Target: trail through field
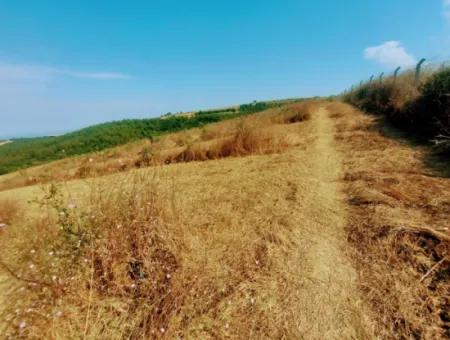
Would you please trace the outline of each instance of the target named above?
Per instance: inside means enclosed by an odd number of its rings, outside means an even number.
[[[176,317],[165,327],[167,339],[182,331],[188,338],[337,339],[374,339],[372,319],[356,288],[358,277],[346,253],[349,246],[345,228],[347,222],[346,197],[342,188],[343,166],[341,156],[335,141],[336,119],[332,119],[324,105],[318,105],[310,120],[290,126],[297,128],[299,144],[282,153],[236,157],[208,162],[194,162],[164,166],[159,169],[161,178],[173,178],[176,182],[173,186],[179,188],[174,205],[177,209],[177,219],[183,222],[183,239],[187,247],[178,253],[186,273],[193,273],[202,277],[202,281],[192,283],[198,294],[186,293],[185,320],[179,325]],[[63,189],[74,201],[88,202],[89,182],[79,180],[65,183]],[[39,185],[0,192],[0,197],[13,197],[22,202],[42,196]],[[125,173],[94,179],[90,182],[105,185],[125,183],[131,174]],[[40,208],[29,203],[27,217],[39,216]],[[186,276],[179,274],[172,277],[180,287],[188,283]],[[144,174],[153,169],[140,169],[135,173]]]
[[[302,170],[302,175],[305,180],[304,187],[300,191],[304,194],[300,199],[301,209],[305,222],[303,228],[307,231],[309,247],[306,253],[309,270],[303,293],[305,305],[299,306],[302,310],[299,328],[307,331],[304,338],[314,338],[319,335],[325,339],[338,338],[343,339],[372,337],[368,334],[369,328],[369,320],[355,287],[356,273],[345,254],[346,240],[345,229],[346,213],[344,200],[339,181],[342,176],[342,164],[340,156],[335,147],[333,120],[329,118],[327,110],[323,107],[312,117],[314,144],[306,152],[304,159],[308,161]]]

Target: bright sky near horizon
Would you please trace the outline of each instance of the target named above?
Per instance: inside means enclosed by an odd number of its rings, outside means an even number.
[[[272,0],[246,1],[241,0],[213,1],[160,0],[148,1],[85,1],[12,1],[0,0],[0,139],[18,136],[54,134],[69,131],[96,123],[126,118],[154,117],[164,113],[211,108],[268,99],[335,94],[369,76],[384,71],[392,71],[397,65],[410,66],[423,56],[434,63],[450,59],[450,0],[346,0],[286,1]]]

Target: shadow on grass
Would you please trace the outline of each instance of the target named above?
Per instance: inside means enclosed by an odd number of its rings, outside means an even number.
[[[426,138],[416,131],[412,129],[403,129],[396,125],[385,117],[378,117],[376,127],[381,133],[387,137],[394,139],[415,149],[420,148],[423,152],[423,164],[430,169],[433,176],[438,177],[450,178],[450,154],[439,153],[433,149],[433,145],[430,139]]]

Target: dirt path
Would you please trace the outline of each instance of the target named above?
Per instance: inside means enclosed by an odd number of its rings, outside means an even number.
[[[308,250],[306,254],[310,272],[305,285],[303,301],[308,302],[306,306],[300,306],[305,309],[299,327],[309,330],[304,334],[306,339],[320,335],[320,338],[329,339],[371,338],[369,321],[355,287],[356,273],[350,264],[345,254],[346,238],[344,229],[346,218],[345,205],[339,180],[342,176],[342,164],[340,156],[335,147],[333,122],[326,109],[322,107],[312,118],[313,134],[316,138],[314,143],[306,152],[305,158],[308,162],[303,170],[306,182],[302,189],[301,208],[306,224],[302,227],[308,231]]]

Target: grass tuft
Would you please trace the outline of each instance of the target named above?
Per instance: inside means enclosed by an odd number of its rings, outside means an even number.
[[[18,217],[20,210],[19,204],[15,201],[13,200],[8,199],[4,200],[0,200],[0,223],[3,224],[10,224]]]

